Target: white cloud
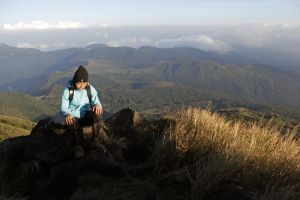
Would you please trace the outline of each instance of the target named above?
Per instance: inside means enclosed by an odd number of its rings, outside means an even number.
[[[106,28],[96,27],[88,27],[85,29],[74,29],[63,31],[44,31],[41,38],[39,31],[34,31],[16,32],[12,35],[10,31],[1,31],[0,25],[0,34],[1,42],[16,45],[23,47],[35,48],[46,51],[72,47],[81,47],[86,46],[92,41],[116,47],[121,46],[126,46],[138,48],[142,46],[169,47],[191,47],[201,49],[207,51],[215,51],[221,53],[231,51],[235,51],[256,59],[260,56],[263,61],[268,53],[270,60],[279,61],[286,62],[293,66],[296,63],[300,63],[299,53],[300,53],[300,25],[265,23],[244,23],[246,24],[216,25],[190,26],[180,27],[182,26],[166,27],[159,26],[157,27],[110,27]]]
[[[255,23],[251,24],[246,24],[227,26],[220,27],[212,29],[208,35],[212,35],[219,40],[223,41],[231,45],[236,52],[243,54],[248,57],[251,57],[259,62],[266,64],[279,66],[280,65],[284,66],[289,65],[300,65],[300,60],[299,56],[300,50],[300,26],[298,25],[283,24],[261,23]]]
[[[109,33],[105,33],[104,31],[104,33],[98,32],[96,34],[97,37],[106,39],[109,38]]]
[[[118,47],[123,46],[118,43],[119,42],[114,41],[110,41],[105,44],[111,47]]]
[[[48,49],[48,45],[44,44],[32,44],[25,42],[21,42],[23,43],[18,43],[16,46],[16,47],[21,48],[27,48],[42,49]]]
[[[204,35],[197,35],[193,36],[184,36],[177,38],[170,38],[160,39],[156,41],[153,40],[147,37],[136,37],[128,38],[121,40],[113,40],[106,42],[106,44],[113,47],[117,47],[124,46],[133,47],[137,48],[143,46],[154,46],[160,48],[184,47],[188,47],[201,49],[207,51],[215,51],[221,53],[225,53],[229,51],[233,50],[231,46],[225,42],[211,38],[211,37]]]
[[[45,44],[33,44],[25,42],[21,42],[16,45],[16,47],[21,48],[31,48],[38,49],[44,51],[56,49],[61,49],[69,47],[66,44],[62,43]]]
[[[135,37],[131,38],[127,38],[123,40],[111,41],[107,42],[107,45],[114,47],[125,46],[133,47],[150,46],[154,44],[154,42],[150,39],[146,37]]]
[[[2,24],[1,29],[8,31],[13,31],[32,30],[51,30],[70,29],[74,29],[87,28],[87,25],[84,24],[79,22],[63,21],[58,22],[54,23],[51,23],[43,21],[33,21],[30,23],[19,22],[15,24]]]
[[[167,39],[163,39],[156,42],[155,42],[154,46],[159,47],[169,48],[172,47],[189,47],[198,48],[207,51],[215,51],[220,53],[224,53],[232,50],[231,46],[223,41],[217,40],[205,35],[198,35],[194,36],[185,36],[177,38]]]
[[[215,36],[225,41],[234,45],[244,46],[254,48],[266,48],[270,47],[275,48],[284,48],[289,49],[298,48],[300,44],[300,26],[293,26],[286,24],[280,24],[260,23],[255,24],[246,24],[227,27],[224,27],[222,32]]]
[[[122,26],[118,24],[97,24],[99,25],[94,25],[91,27],[98,28],[119,28]]]

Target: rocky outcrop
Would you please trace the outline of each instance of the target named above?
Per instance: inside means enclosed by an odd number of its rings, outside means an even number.
[[[2,195],[24,197],[30,200],[91,200],[98,199],[119,200],[145,199],[149,200],[168,199],[199,199],[211,200],[218,199],[239,199],[243,200],[254,199],[255,194],[248,188],[242,187],[237,183],[223,183],[200,194],[191,191],[195,190],[196,169],[191,158],[186,154],[178,153],[171,138],[167,135],[170,125],[176,123],[172,121],[167,121],[163,119],[145,119],[136,112],[128,108],[119,111],[101,125],[101,134],[94,138],[91,127],[84,127],[76,132],[72,130],[59,128],[49,117],[40,121],[32,130],[29,136],[24,136],[5,140],[0,143],[0,200]]]
[[[129,164],[134,164],[147,161],[147,160],[151,153],[151,149],[152,149],[154,145],[154,141],[153,134],[149,132],[141,130],[143,127],[147,126],[138,112],[135,111],[127,108],[113,115],[112,117],[105,121],[105,123],[113,135],[124,138],[126,143],[127,148],[123,152],[123,157]]]
[[[28,196],[32,199],[65,199],[71,196],[77,188],[77,182],[79,178],[87,174],[95,173],[105,177],[123,177],[128,175],[127,167],[125,167],[126,159],[122,161],[116,161],[115,157],[106,147],[103,143],[103,138],[91,138],[88,132],[82,132],[84,139],[78,142],[78,134],[72,130],[64,129],[58,129],[50,118],[47,118],[39,121],[37,125],[33,128],[29,136],[8,139],[0,143],[0,193],[12,194],[15,195]],[[127,138],[126,142],[130,146],[134,142],[125,135],[134,130],[138,123],[138,113],[128,109],[124,109],[112,116],[107,122],[108,128],[102,127],[102,131],[107,131],[117,136],[122,136]],[[130,147],[126,149],[131,151]]]

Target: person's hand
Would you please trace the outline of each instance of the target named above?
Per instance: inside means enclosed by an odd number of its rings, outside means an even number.
[[[65,123],[68,125],[73,125],[75,121],[74,117],[70,114],[67,114],[65,118]]]
[[[103,106],[95,105],[93,108],[93,112],[97,115],[102,115],[103,112],[102,107]]]

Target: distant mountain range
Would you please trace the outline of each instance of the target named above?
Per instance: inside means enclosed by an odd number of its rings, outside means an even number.
[[[151,47],[142,47],[137,49],[126,47],[119,47],[115,48],[100,44],[96,45],[94,44],[84,48],[75,48],[60,50],[49,52],[44,52],[34,49],[10,47],[4,44],[0,44],[0,56],[1,66],[0,83],[2,85],[8,84],[21,79],[29,79],[33,78],[60,70],[65,70],[80,64],[87,64],[87,61],[91,59],[103,59],[111,61],[122,66],[130,66],[153,63],[164,60],[171,61],[194,61],[206,59],[207,60],[213,60],[222,63],[250,63],[255,62],[233,52],[223,55],[212,52],[207,52],[196,49],[188,48],[177,48],[163,49]]]
[[[82,64],[86,66],[90,74],[90,81],[98,90],[105,108],[109,111],[114,112],[124,107],[131,107],[137,110],[146,112],[166,106],[194,105],[198,106],[207,104],[210,99],[216,104],[229,107],[233,105],[251,107],[255,109],[273,109],[277,111],[296,115],[300,115],[300,87],[298,83],[300,79],[300,69],[294,68],[281,68],[259,64],[253,60],[232,52],[225,54],[220,54],[189,48],[165,48],[143,47],[137,49],[126,47],[109,47],[101,44],[89,46],[85,48],[77,48],[67,49],[50,52],[43,52],[33,49],[21,49],[1,44],[0,49],[0,61],[1,65],[0,84],[1,91],[16,91],[36,96],[43,96],[42,101],[58,110],[60,102],[60,94],[67,80],[72,78],[74,71],[78,65]]]

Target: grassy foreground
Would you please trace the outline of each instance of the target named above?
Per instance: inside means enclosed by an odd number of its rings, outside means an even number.
[[[188,108],[171,114],[167,114],[164,118],[170,121],[170,127],[162,138],[157,141],[154,155],[152,160],[155,164],[155,171],[159,174],[164,174],[168,171],[175,170],[181,171],[185,169],[185,173],[188,175],[191,188],[189,195],[191,199],[203,199],[205,195],[217,192],[228,186],[242,188],[255,199],[262,199],[266,200],[273,199],[300,199],[300,144],[296,136],[296,128],[283,136],[280,132],[280,128],[270,125],[271,123],[264,125],[255,122],[249,123],[226,120],[224,116],[202,109]]]
[[[1,141],[8,138],[16,137],[24,135],[28,135],[33,127],[36,125],[34,122],[24,119],[10,116],[2,115],[0,115],[0,141]]]
[[[154,132],[155,144],[148,163],[154,167],[154,173],[150,173],[142,179],[127,177],[118,179],[110,177],[105,177],[97,175],[83,176],[79,181],[80,186],[77,191],[70,199],[74,200],[81,199],[93,199],[88,196],[94,191],[96,199],[100,198],[98,194],[109,196],[121,191],[130,198],[132,194],[144,196],[147,189],[153,187],[153,191],[161,191],[157,183],[165,182],[170,188],[170,192],[166,192],[165,196],[158,194],[159,199],[200,199],[204,200],[227,199],[277,200],[293,200],[300,199],[300,144],[298,140],[297,127],[284,135],[281,132],[280,127],[276,126],[271,122],[264,124],[257,122],[245,122],[229,120],[225,116],[203,109],[189,108],[166,114],[163,118],[167,124],[157,136]],[[121,157],[124,144],[123,139],[112,137],[105,144],[108,150]],[[231,196],[238,190],[244,198],[235,198]],[[0,199],[19,199],[17,198],[8,198],[3,194]],[[184,197],[178,198],[176,191],[180,194],[184,193]],[[81,198],[81,194],[86,198]],[[144,199],[138,197],[134,199]]]

